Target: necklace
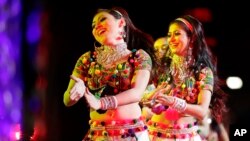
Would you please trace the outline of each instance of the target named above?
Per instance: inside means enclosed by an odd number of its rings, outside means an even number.
[[[182,84],[185,80],[185,78],[187,78],[189,74],[187,62],[186,63],[185,58],[181,57],[175,55],[174,57],[173,55],[172,61],[170,66],[170,70],[169,72],[173,77],[174,82],[177,86],[178,85]]]
[[[104,45],[100,47],[96,47],[95,50],[97,54],[96,53],[96,57],[97,63],[98,63],[107,68],[109,68],[115,66],[123,61],[131,52],[131,51],[127,49],[127,45],[126,43],[122,43],[114,46],[106,46]]]

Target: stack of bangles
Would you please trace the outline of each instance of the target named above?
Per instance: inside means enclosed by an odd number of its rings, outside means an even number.
[[[100,99],[101,104],[101,108],[102,110],[113,109],[117,108],[118,104],[117,100],[115,96],[107,96]]]
[[[174,96],[174,100],[173,102],[169,107],[170,107],[181,113],[185,111],[187,107],[187,104],[185,100],[175,97]],[[169,106],[165,106],[161,105],[159,106],[154,107],[153,106],[152,111],[157,114],[162,114],[160,113],[168,108],[168,107]],[[155,100],[152,100],[150,104],[151,104],[152,107],[155,103]]]
[[[186,109],[187,108],[187,104],[185,100],[175,97],[174,96],[174,101],[172,105],[169,107],[171,107],[179,112],[184,112]]]

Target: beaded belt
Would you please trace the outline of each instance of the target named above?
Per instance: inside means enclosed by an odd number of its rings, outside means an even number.
[[[123,120],[116,120],[104,121],[94,120],[90,120],[90,127],[89,138],[91,138],[97,136],[121,136],[121,138],[131,137],[135,137],[135,133],[143,131],[147,129],[147,127],[144,123],[142,117],[137,119]]]
[[[148,126],[149,124],[148,130],[149,128],[149,134],[155,136],[165,138],[182,138],[182,139],[191,137],[197,135],[197,134],[199,131],[197,124],[197,122],[186,124],[177,124],[171,125],[163,124],[159,122],[148,121]]]

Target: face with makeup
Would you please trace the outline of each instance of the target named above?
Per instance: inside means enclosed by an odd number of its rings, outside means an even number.
[[[166,37],[160,37],[162,38],[158,38],[154,43],[154,51],[156,52],[154,52],[158,60],[161,60],[164,56],[165,54],[166,56],[166,52],[168,48],[167,39]]]
[[[112,15],[106,11],[103,11],[96,14],[93,19],[92,26],[92,33],[94,37],[97,41],[103,45],[115,45],[121,43],[125,42],[124,41],[122,37],[122,31],[124,31],[124,29],[125,23],[124,18],[117,19]]]
[[[187,54],[187,50],[189,46],[190,40],[190,39],[187,34],[183,27],[180,25],[176,23],[174,23],[170,25],[169,30],[167,36],[167,40],[169,44],[169,47],[171,51],[171,53],[181,56],[185,56]]]

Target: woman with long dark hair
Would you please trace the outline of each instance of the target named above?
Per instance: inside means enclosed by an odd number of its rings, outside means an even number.
[[[151,92],[143,98],[143,102],[152,108],[153,115],[147,122],[151,139],[154,141],[169,141],[173,140],[184,141],[200,141],[201,139],[198,133],[199,133],[197,122],[203,119],[207,115],[209,108],[211,108],[211,112],[217,121],[221,121],[223,112],[226,110],[225,103],[227,96],[224,92],[221,87],[222,86],[217,74],[217,60],[208,46],[205,39],[202,23],[195,18],[189,15],[185,15],[173,20],[170,24],[167,35],[168,51],[166,51],[165,64],[163,65],[159,65],[154,68],[154,84],[156,85],[156,89]],[[163,67],[165,71],[159,71]]]

